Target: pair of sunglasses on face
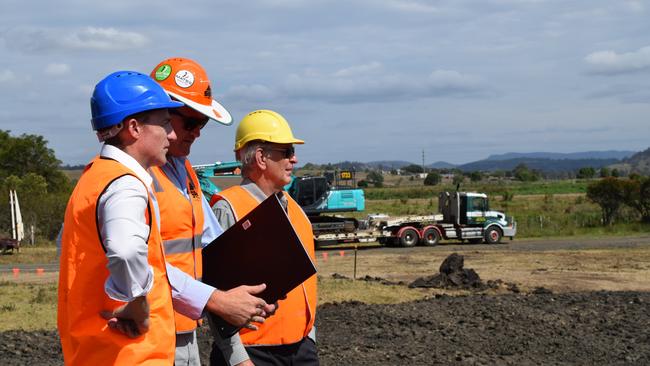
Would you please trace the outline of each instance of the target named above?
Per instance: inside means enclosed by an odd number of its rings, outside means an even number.
[[[263,150],[268,151],[276,151],[281,153],[284,159],[288,159],[292,158],[295,154],[295,148],[292,146],[285,148],[280,148],[264,147]]]
[[[170,114],[176,115],[182,118],[183,122],[183,128],[187,131],[192,131],[196,129],[202,129],[208,123],[209,119],[208,117],[201,118],[197,118],[186,115],[179,111],[175,109],[170,109]]]

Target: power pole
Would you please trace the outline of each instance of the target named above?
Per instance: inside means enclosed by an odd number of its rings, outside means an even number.
[[[423,173],[426,173],[425,166],[425,152],[423,148],[422,153],[422,165]]]

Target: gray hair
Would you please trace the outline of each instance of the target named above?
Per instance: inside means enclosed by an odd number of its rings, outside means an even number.
[[[264,141],[258,140],[254,140],[246,144],[236,152],[236,159],[242,163],[242,177],[248,177],[251,171],[253,170],[256,163],[255,159],[257,148],[263,148],[267,145]]]

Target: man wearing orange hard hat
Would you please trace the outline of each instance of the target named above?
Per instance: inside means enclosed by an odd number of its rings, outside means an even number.
[[[233,123],[230,114],[221,104],[212,99],[212,87],[205,71],[196,61],[185,58],[170,58],[159,63],[149,75],[159,83],[170,96],[185,105],[171,112],[171,124],[178,139],[170,143],[165,166],[151,168],[155,193],[160,210],[161,232],[174,304],[176,328],[176,344],[175,365],[201,365],[196,336],[198,321],[206,311],[216,314],[233,325],[252,327],[251,320],[263,322],[265,318],[275,310],[273,305],[266,304],[264,300],[255,296],[264,290],[265,285],[243,286],[224,292],[201,282],[202,268],[201,249],[223,232],[201,190],[199,182],[187,157],[195,140],[200,136],[201,129],[211,120],[227,125]]]

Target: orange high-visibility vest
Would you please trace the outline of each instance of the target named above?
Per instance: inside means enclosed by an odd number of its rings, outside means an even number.
[[[203,197],[198,180],[188,160],[185,158],[185,168],[188,178],[186,185],[189,199],[185,197],[169,179],[160,167],[154,167],[150,169],[153,179],[153,186],[160,210],[161,226],[160,230],[167,262],[188,274],[196,279],[201,279],[202,273],[201,239],[204,225],[202,202]],[[186,333],[194,331],[197,327],[197,321],[175,311],[176,333]]]
[[[99,234],[96,211],[99,198],[113,181],[125,175],[138,176],[133,172],[115,160],[97,157],[87,166],[70,198],[66,209],[61,248],[57,323],[66,365],[172,365],[174,361],[175,344],[174,323],[170,286],[167,277],[164,254],[155,216],[152,212],[150,196],[147,212],[143,213],[150,227],[148,240],[148,261],[154,270],[153,287],[146,297],[150,307],[149,331],[134,340],[107,327],[107,321],[100,316],[101,310],[112,310],[124,304],[108,297],[103,288],[109,275],[105,250]]]
[[[284,345],[298,342],[309,334],[314,324],[317,302],[317,277],[314,275],[288,293],[286,299],[278,301],[279,308],[275,314],[268,318],[260,325],[257,331],[246,329],[239,331],[243,345]],[[284,194],[288,201],[287,209],[289,218],[311,259],[316,262],[311,224],[301,208],[288,194]],[[226,200],[232,207],[236,220],[244,216],[260,203],[250,193],[240,186],[234,186],[216,194],[215,202],[221,199]],[[280,268],[284,271],[291,269]]]

